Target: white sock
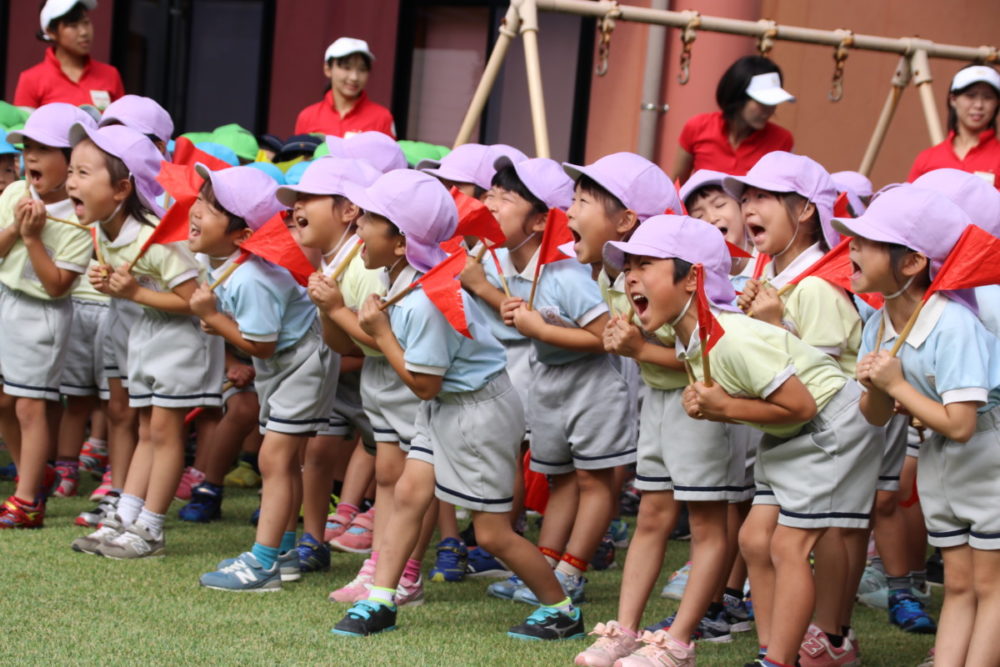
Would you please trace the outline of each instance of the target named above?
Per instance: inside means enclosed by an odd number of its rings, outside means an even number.
[[[134,523],[143,508],[144,503],[144,499],[138,497],[124,492],[120,497],[117,508],[117,513],[122,522],[122,527],[127,527]]]
[[[107,440],[90,437],[88,440],[89,443],[99,448],[103,449],[107,449]]]
[[[584,572],[578,568],[572,565],[566,561],[560,561],[556,567],[556,571],[561,572],[564,574],[571,576],[578,576],[583,574]]]
[[[150,534],[157,538],[162,535],[165,516],[164,514],[156,514],[143,507],[136,521],[137,523],[141,523],[149,530]]]

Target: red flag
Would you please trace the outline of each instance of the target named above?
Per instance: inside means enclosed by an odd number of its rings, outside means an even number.
[[[482,202],[461,192],[458,188],[453,186],[450,191],[458,210],[458,223],[454,239],[468,236],[475,237],[481,241],[488,241],[493,246],[500,246],[505,242],[506,238],[494,216]]]
[[[574,241],[574,238],[568,227],[568,218],[565,212],[559,209],[549,209],[540,246],[538,263],[536,267],[536,277],[542,265],[569,258],[566,254],[559,250],[560,245]]]
[[[806,277],[813,276],[820,278],[838,287],[851,291],[851,276],[853,272],[853,267],[849,253],[850,238],[844,238],[839,244],[801,273],[789,281],[788,286],[797,284]],[[874,308],[880,308],[884,302],[882,295],[875,293],[858,294],[858,296]]]
[[[156,179],[176,202],[188,198],[193,199],[197,197],[204,181],[191,165],[173,163],[162,161],[160,171]]]
[[[442,313],[454,329],[464,336],[471,339],[472,335],[469,330],[464,308],[461,285],[458,276],[465,267],[466,259],[466,253],[455,253],[432,268],[414,283],[420,284],[424,292],[431,301]]]
[[[726,241],[727,248],[731,257],[736,258],[751,258],[752,256],[750,253],[736,245]]]
[[[724,334],[724,330],[710,309],[710,304],[704,290],[704,267],[699,263],[696,267],[697,273],[697,285],[696,298],[698,322],[698,332],[702,347],[702,353],[705,357]]]
[[[841,192],[835,201],[833,209],[834,217],[843,219],[846,218],[853,218],[855,217],[850,207],[850,203],[846,192]]]
[[[278,213],[270,219],[247,239],[240,247],[244,254],[251,253],[284,268],[289,271],[299,284],[307,286],[309,277],[315,270],[285,225],[283,213]],[[246,260],[245,256],[238,261]]]
[[[961,235],[923,297],[925,302],[936,291],[963,289],[1000,283],[1000,263],[997,259],[1000,255],[1000,239],[987,232],[976,225],[970,224]]]
[[[771,257],[769,255],[762,253],[758,253],[754,268],[752,275],[752,280],[758,280],[760,279],[767,264],[771,261]]]
[[[214,171],[229,168],[230,164],[197,148],[190,140],[185,137],[181,137],[175,140],[175,146],[173,154],[173,159],[174,163],[186,165],[193,167],[198,162],[205,164],[209,169]]]

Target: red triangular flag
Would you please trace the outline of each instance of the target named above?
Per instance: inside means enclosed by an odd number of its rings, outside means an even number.
[[[482,202],[461,192],[458,188],[453,186],[450,191],[458,210],[458,223],[454,239],[469,236],[474,237],[482,241],[488,241],[493,246],[500,246],[505,242],[506,238],[494,216]]]
[[[536,277],[542,265],[569,258],[558,247],[563,244],[574,241],[574,238],[568,227],[568,218],[565,212],[559,209],[550,209],[547,216],[540,246],[536,271]]]
[[[726,241],[727,248],[731,257],[736,258],[750,258],[752,257],[751,253],[750,253],[736,245]]]
[[[957,290],[1000,283],[1000,243],[1000,239],[992,235],[976,225],[970,224],[964,231],[952,249],[923,297],[925,302],[936,291]]]
[[[193,200],[188,203],[182,202],[175,202],[156,226],[152,233],[140,249],[136,257],[132,262],[133,266],[148,250],[153,244],[165,244],[187,240],[189,232],[189,213]]]
[[[855,216],[851,209],[849,200],[846,192],[841,192],[835,201],[833,209],[834,217],[843,219],[846,218],[854,218]]]
[[[214,171],[228,168],[232,165],[224,161],[199,149],[186,137],[179,137],[175,142],[173,154],[173,163],[188,165],[193,167],[197,163],[203,163],[210,169]]]
[[[698,332],[702,347],[702,354],[707,355],[723,335],[725,331],[712,312],[704,288],[704,266],[696,264],[697,280],[696,300],[698,321]]]
[[[289,271],[299,284],[307,286],[309,277],[315,270],[285,225],[283,213],[278,213],[270,219],[247,239],[240,247],[244,253],[251,253],[284,268]]]
[[[198,194],[204,181],[191,165],[173,163],[162,161],[160,171],[156,179],[176,202],[189,198],[193,200]]]
[[[851,276],[853,272],[853,267],[850,257],[849,250],[850,238],[844,238],[841,242],[800,274],[790,280],[787,284],[793,285],[797,284],[806,277],[813,276],[820,278],[836,286],[851,292]],[[882,296],[876,293],[858,294],[858,296],[874,308],[880,308],[884,302]]]
[[[442,313],[454,329],[464,336],[471,339],[472,335],[469,330],[464,308],[461,285],[458,276],[464,268],[466,263],[466,254],[461,252],[452,255],[435,266],[418,279],[415,283],[421,285],[424,292],[431,301]]]
[[[752,280],[758,280],[760,279],[767,264],[771,261],[771,257],[769,255],[762,253],[758,253],[754,268],[752,275]]]

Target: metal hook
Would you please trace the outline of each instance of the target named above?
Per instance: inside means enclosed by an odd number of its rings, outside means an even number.
[[[777,24],[774,20],[766,19],[761,19],[757,22],[766,28],[758,38],[757,48],[761,56],[766,57],[773,48],[775,43],[774,39],[778,33]]]
[[[843,97],[843,85],[845,62],[849,54],[848,48],[853,45],[854,39],[853,33],[848,30],[838,30],[837,32],[844,35],[840,43],[835,50],[833,57],[835,62],[834,72],[828,97],[832,102],[839,102]]]
[[[600,36],[598,51],[598,61],[595,67],[595,75],[604,77],[608,70],[610,53],[611,39],[615,26],[615,19],[621,17],[621,12],[618,6],[617,0],[613,0],[613,8],[608,11],[600,20],[598,24],[598,29]]]
[[[690,66],[692,49],[692,45],[696,38],[696,30],[701,24],[701,16],[696,12],[691,12],[692,16],[683,30],[681,34],[682,50],[680,57],[680,71],[678,75],[678,81],[681,85],[685,85],[690,80]]]

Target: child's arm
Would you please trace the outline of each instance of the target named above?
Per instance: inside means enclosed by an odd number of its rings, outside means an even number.
[[[144,306],[170,313],[182,315],[191,315],[190,298],[197,286],[195,279],[189,279],[175,286],[168,292],[161,292],[140,286],[133,275],[129,272],[127,264],[123,264],[108,277],[108,292],[112,297],[127,299]]]
[[[20,217],[15,213],[13,220],[9,225],[0,229],[0,258],[5,257],[13,247],[20,236],[20,228],[21,224]]]
[[[923,394],[907,381],[903,375],[901,361],[885,350],[881,350],[871,359],[869,373],[872,383],[889,396],[897,401],[913,416],[927,427],[949,439],[959,442],[967,442],[975,432],[979,402],[966,401],[943,404]]]
[[[893,398],[874,385],[870,375],[872,363],[876,356],[876,353],[869,353],[859,360],[856,369],[857,380],[867,389],[860,398],[859,407],[868,422],[877,426],[883,426],[890,420],[894,412],[895,402]]]
[[[359,341],[367,346],[378,349],[376,342],[362,330],[358,323],[358,316],[345,305],[339,285],[331,284],[327,277],[319,273],[315,273],[310,278],[308,293],[311,299],[318,308],[323,329],[324,341],[333,349],[343,355],[357,354],[359,349],[354,341]]]
[[[217,310],[215,296],[207,284],[203,284],[191,291],[190,302],[190,311],[197,316],[217,335],[221,336],[228,342],[238,349],[254,357],[266,359],[272,356],[276,349],[277,341],[252,341],[244,338],[237,324],[234,320]]]
[[[471,255],[467,257],[465,269],[459,275],[462,286],[468,291],[479,298],[499,313],[503,303],[507,298],[506,294],[489,282],[482,264]]]
[[[48,253],[41,237],[42,231],[46,223],[46,212],[44,204],[38,200],[23,199],[19,202],[17,214],[21,214],[20,233],[33,268],[48,295],[54,298],[63,297],[70,289],[80,273],[58,267]]]
[[[683,399],[685,410],[691,417],[716,421],[739,421],[763,424],[800,423],[810,421],[817,414],[817,406],[811,394],[798,377],[792,375],[765,399],[731,397],[716,381],[710,388],[700,381],[690,385],[684,390]]]
[[[443,381],[443,376],[413,372],[406,368],[403,349],[392,331],[388,315],[380,309],[381,298],[373,293],[364,303],[358,316],[359,325],[374,339],[390,364],[407,386],[422,400],[430,400],[440,393]]]
[[[238,359],[226,347],[225,354],[225,359],[226,379],[233,383],[233,387],[240,388],[245,387],[251,383],[255,376],[255,371],[254,367],[243,362]]]
[[[682,361],[678,360],[675,348],[654,344],[645,338],[638,327],[628,322],[621,316],[617,316],[609,320],[603,334],[604,349],[608,352],[632,358],[641,363],[651,363],[678,371],[684,371],[684,365]]]
[[[515,326],[520,333],[526,336],[557,347],[596,354],[604,352],[603,331],[609,319],[608,313],[603,313],[582,327],[565,327],[548,324],[537,310],[529,310],[522,299],[514,297],[504,300],[501,313],[506,324]]]

